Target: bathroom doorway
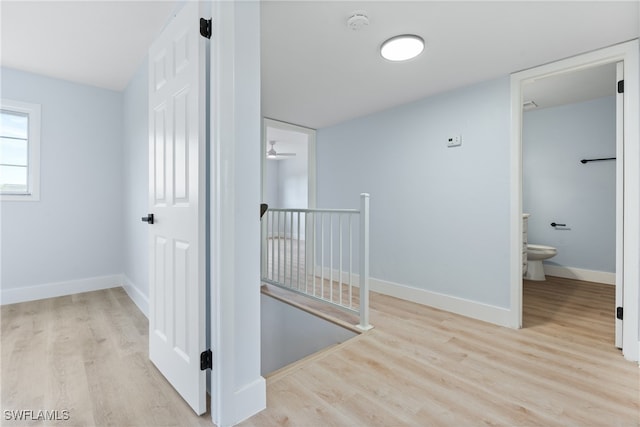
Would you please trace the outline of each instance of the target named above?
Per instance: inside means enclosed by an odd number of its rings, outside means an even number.
[[[524,201],[523,170],[523,105],[527,85],[555,77],[566,77],[569,85],[578,80],[575,73],[610,64],[615,64],[617,76],[610,84],[617,89],[617,80],[624,78],[620,74],[624,73],[625,94],[615,94],[616,102],[616,178],[615,203],[616,207],[615,230],[615,307],[609,315],[616,318],[616,307],[624,307],[624,319],[616,319],[616,345],[622,348],[625,358],[638,361],[638,287],[639,263],[638,244],[640,240],[638,223],[632,219],[639,217],[638,198],[638,174],[639,164],[637,143],[639,134],[637,116],[639,107],[638,86],[638,40],[629,42],[513,74],[511,79],[512,109],[512,199],[511,238],[512,309],[513,321],[516,326],[523,327],[522,312],[523,289],[522,270],[522,217]],[[565,224],[561,219],[543,219],[542,227],[551,227],[550,223]],[[579,156],[573,162],[579,162],[584,159]],[[566,228],[572,228],[571,223],[566,223]]]
[[[523,87],[522,142],[522,209],[528,215],[526,231],[529,256],[523,288],[523,327],[527,328],[546,323],[568,326],[574,336],[587,333],[603,343],[612,343],[614,339],[612,314],[615,310],[616,240],[616,63],[608,63],[527,82]],[[532,262],[532,252],[541,258],[545,249],[551,257],[544,261]]]

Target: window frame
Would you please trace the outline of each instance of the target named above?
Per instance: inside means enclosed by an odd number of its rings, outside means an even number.
[[[28,115],[28,161],[27,165],[28,169],[28,188],[26,193],[2,193],[0,190],[0,201],[40,201],[40,145],[41,123],[41,105],[3,98],[0,101],[0,109],[12,112]]]

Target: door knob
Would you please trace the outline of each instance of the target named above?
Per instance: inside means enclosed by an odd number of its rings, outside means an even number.
[[[149,224],[154,224],[154,214],[150,213],[152,214],[148,214],[146,217],[142,217],[141,219],[143,222],[147,222]]]

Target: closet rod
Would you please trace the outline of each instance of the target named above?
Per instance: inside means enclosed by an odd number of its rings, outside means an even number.
[[[579,161],[583,164],[585,164],[589,162],[599,161],[612,160],[616,160],[616,157],[611,157],[607,158],[589,159],[583,159]]]

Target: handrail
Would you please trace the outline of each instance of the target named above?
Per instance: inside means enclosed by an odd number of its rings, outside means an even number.
[[[358,315],[360,322],[355,326],[362,330],[370,330],[369,317],[369,194],[363,192],[360,196],[360,209],[311,209],[269,208],[262,220],[262,260],[261,277],[263,282],[284,288],[340,308]],[[357,250],[358,264],[354,264],[354,254]],[[358,242],[354,242],[354,232],[358,232]],[[358,221],[359,226],[354,228],[354,221]],[[352,270],[357,266],[357,273]]]
[[[295,213],[297,212],[306,213],[359,213],[360,211],[356,209],[302,209],[280,208],[269,208],[269,211],[276,212],[290,212]]]

